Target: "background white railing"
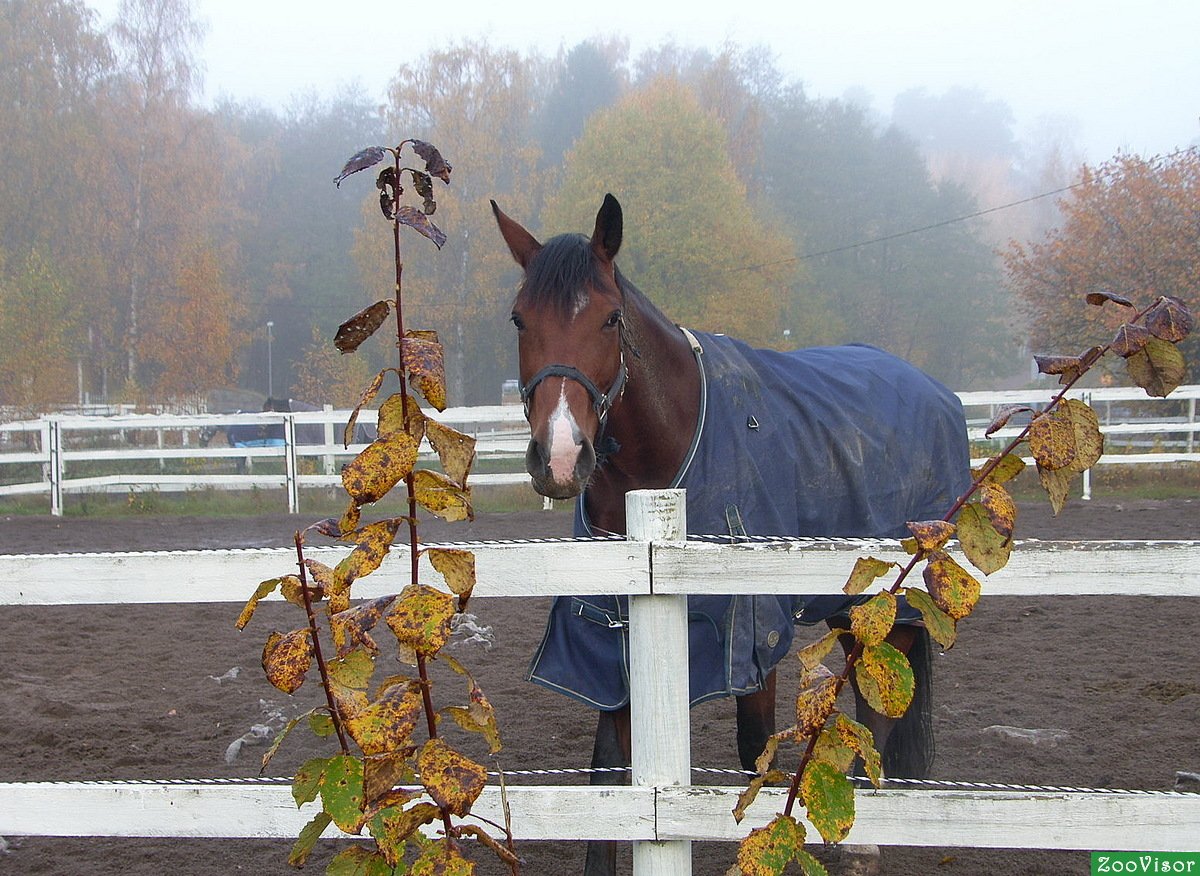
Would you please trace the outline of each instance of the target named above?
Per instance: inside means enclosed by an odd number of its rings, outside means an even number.
[[[730,816],[739,787],[691,785],[689,773],[687,693],[677,686],[682,674],[655,671],[661,665],[682,665],[687,658],[684,593],[725,593],[733,580],[758,593],[838,593],[855,557],[865,552],[884,560],[906,559],[897,542],[794,540],[732,546],[676,539],[684,524],[679,490],[632,495],[630,531],[644,540],[474,544],[479,582],[475,597],[618,593],[630,595],[634,771],[633,787],[511,786],[506,790],[515,832],[520,839],[605,839],[635,842],[635,874],[689,874],[692,840],[737,840],[782,809],[782,790],[766,789],[740,826]],[[1147,792],[1120,793],[1041,788],[1036,792],[956,790],[888,790],[858,794],[856,822],[846,842],[943,847],[1102,849],[1190,851],[1200,833],[1200,795]],[[311,805],[297,810],[286,786],[217,781],[0,783],[0,835],[91,836],[294,837],[313,815]],[[22,605],[244,601],[249,583],[275,576],[293,553],[280,549],[128,554],[0,556],[0,603]],[[1200,541],[1031,543],[1018,546],[1007,569],[988,578],[987,595],[1134,595],[1200,597]],[[369,598],[399,591],[408,582],[408,549],[398,545],[376,573],[356,584],[356,597]],[[503,822],[499,791],[489,789],[475,806],[477,815]],[[315,548],[312,555],[332,565],[350,548]],[[440,578],[423,559],[426,582]]]
[[[328,407],[322,411],[286,413],[272,412],[183,416],[125,414],[114,416],[48,415],[31,420],[0,422],[0,496],[48,494],[51,514],[63,514],[64,494],[85,492],[180,491],[203,489],[284,489],[289,512],[299,511],[301,489],[339,485],[339,467],[365,446],[354,443],[347,449],[340,443],[349,412]],[[1148,399],[1142,390],[1130,387],[1085,389],[1072,392],[1098,409],[1108,448],[1099,465],[1198,463],[1196,401],[1200,396],[1200,385],[1181,386],[1166,399]],[[529,434],[520,405],[451,408],[436,417],[476,438],[480,465],[472,479],[474,485],[528,483],[522,462]],[[1010,427],[999,431],[989,443],[982,434],[998,409],[1009,404],[1043,405],[1053,396],[1053,390],[959,393],[968,417],[968,433],[980,457],[1019,431]],[[282,427],[283,442],[275,447],[200,446],[202,438],[231,426]],[[377,414],[366,409],[359,420],[373,426]],[[1090,475],[1084,474],[1083,497],[1090,498]],[[426,444],[422,456],[431,463],[435,456]],[[263,461],[269,461],[274,471],[263,471]]]

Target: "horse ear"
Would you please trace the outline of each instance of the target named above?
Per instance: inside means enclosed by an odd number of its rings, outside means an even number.
[[[524,269],[541,248],[541,244],[525,229],[501,210],[493,199],[491,205],[501,233],[517,263]]]
[[[595,229],[591,241],[591,246],[596,255],[604,261],[611,263],[615,258],[622,242],[623,224],[622,210],[616,198],[610,192],[605,198],[597,214]]]

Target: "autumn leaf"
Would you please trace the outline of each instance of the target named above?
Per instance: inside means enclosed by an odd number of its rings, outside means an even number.
[[[408,434],[399,433],[375,440],[342,469],[342,482],[345,490],[358,505],[376,502],[384,496],[401,480],[411,473],[417,458],[418,446]]]
[[[861,594],[877,579],[888,573],[897,564],[868,557],[864,558],[860,557],[856,561],[849,578],[843,588],[843,592],[848,595],[853,596]]]
[[[389,437],[394,434],[401,433],[409,435],[418,445],[425,436],[427,419],[416,400],[411,396],[397,393],[388,397],[380,406],[378,413],[378,437]]]
[[[910,587],[905,589],[904,593],[907,603],[920,612],[926,628],[930,635],[943,649],[948,650],[953,646],[956,640],[956,621],[936,604],[927,592],[919,589]]]
[[[343,354],[353,352],[383,324],[390,312],[392,304],[389,300],[380,300],[361,310],[339,326],[335,334],[334,345]]]
[[[379,649],[370,634],[395,598],[393,594],[364,602],[356,606],[330,615],[330,623],[334,630],[335,639],[339,644],[339,652],[359,644],[372,654],[377,654]]]
[[[376,374],[369,385],[362,393],[358,403],[353,410],[343,434],[343,444],[346,448],[352,443],[355,432],[355,427],[362,408],[368,405],[375,397],[381,388],[385,376],[389,369],[385,369]]]
[[[1018,456],[1011,454],[1005,454],[997,460],[995,456],[979,468],[972,470],[972,479],[978,481],[981,473],[991,467],[983,481],[985,483],[1001,484],[1010,481],[1021,473],[1026,467],[1025,462]]]
[[[433,215],[436,211],[436,203],[433,190],[431,175],[414,170],[410,171],[414,187],[417,192],[423,198],[423,210],[426,215]]]
[[[797,697],[796,706],[797,728],[805,735],[812,735],[820,730],[835,709],[838,690],[837,679],[827,678],[808,688],[801,691]]]
[[[854,822],[854,788],[845,774],[825,762],[811,761],[806,767],[801,782],[801,794],[807,810],[809,820],[826,842],[838,842],[845,838]]]
[[[739,795],[732,812],[736,823],[740,823],[744,818],[746,812],[757,797],[762,788],[770,784],[778,783],[787,779],[786,774],[779,770],[766,770],[751,779],[747,786]]]
[[[356,543],[356,548],[334,568],[340,587],[347,588],[356,580],[375,571],[389,552],[397,532],[404,518],[390,518],[375,522],[351,534]]]
[[[291,850],[287,862],[292,868],[299,868],[303,867],[324,830],[332,823],[332,818],[328,813],[321,811],[309,821],[301,831],[297,840]]]
[[[364,758],[364,795],[373,812],[383,807],[384,801],[389,805],[395,805],[394,799],[384,800],[385,796],[391,793],[396,786],[402,782],[411,782],[415,780],[413,771],[410,765],[410,758],[415,752],[415,746],[377,755],[370,755]],[[406,792],[405,804],[418,796],[410,792]]]
[[[1185,359],[1174,343],[1154,337],[1149,339],[1142,349],[1134,353],[1126,359],[1128,372],[1132,380],[1152,397],[1165,397],[1185,381],[1187,374],[1187,367]]]
[[[863,761],[865,773],[875,786],[879,787],[882,776],[881,754],[875,747],[874,737],[870,729],[840,712],[834,722],[832,730],[836,733],[843,745],[853,751]]]
[[[444,232],[431,221],[426,214],[409,205],[405,205],[396,210],[393,218],[398,222],[415,230],[433,242],[439,250],[446,242],[447,238]]]
[[[426,550],[433,568],[441,574],[450,590],[459,597],[458,606],[459,612],[464,609],[476,583],[475,554],[469,550],[446,548],[431,548]]]
[[[347,720],[345,724],[347,731],[366,755],[377,755],[402,749],[410,745],[412,733],[422,716],[423,703],[419,684],[413,683],[407,686],[395,685],[389,688],[376,700]]]
[[[990,437],[996,432],[1005,427],[1011,418],[1019,413],[1032,413],[1033,409],[1026,405],[1010,405],[1000,409],[985,430],[985,437]]]
[[[474,518],[470,488],[465,489],[440,473],[426,469],[420,469],[414,472],[414,489],[418,503],[436,516],[449,522],[455,522]]]
[[[401,342],[401,357],[403,368],[425,399],[438,411],[443,411],[446,406],[446,387],[444,361],[444,350],[438,339],[436,332],[426,332],[408,331]]]
[[[1188,308],[1181,299],[1171,296],[1163,296],[1148,310],[1144,318],[1144,324],[1153,336],[1167,342],[1177,343],[1185,339],[1193,329],[1193,318]]]
[[[915,687],[913,672],[905,655],[889,644],[885,642],[875,645],[864,645],[861,656],[854,668],[859,690],[872,709],[888,717],[901,718],[911,702]]]
[[[1070,421],[1056,409],[1041,415],[1031,423],[1028,438],[1031,451],[1040,467],[1055,470],[1066,468],[1074,460],[1076,453],[1074,429]]]
[[[475,438],[430,419],[427,428],[427,436],[430,443],[437,453],[443,470],[449,479],[459,485],[465,487],[467,478],[475,459]]]
[[[1051,505],[1053,514],[1057,516],[1064,506],[1069,493],[1072,474],[1068,469],[1055,470],[1047,469],[1038,463],[1037,470],[1041,484],[1046,491]]]
[[[235,623],[235,627],[241,631],[250,621],[260,601],[275,591],[283,580],[281,576],[260,583],[243,609]]]
[[[986,575],[1002,569],[1007,563],[1011,554],[1012,542],[1011,537],[1002,535],[994,527],[982,505],[974,502],[966,505],[961,511],[957,521],[959,541],[964,554],[971,563]]]
[[[313,654],[311,632],[307,627],[284,635],[274,631],[270,634],[263,650],[262,663],[265,674],[272,685],[288,694],[294,693],[303,683],[307,672],[311,666]]]
[[[1110,344],[1112,351],[1123,358],[1128,358],[1143,349],[1147,343],[1153,336],[1145,326],[1134,324],[1123,324],[1118,330]]]
[[[939,551],[931,555],[923,573],[924,580],[929,593],[936,605],[957,621],[970,614],[978,600],[981,589],[979,583],[946,553]]]
[[[1090,292],[1084,298],[1089,305],[1102,306],[1107,302],[1111,302],[1118,305],[1130,308],[1134,307],[1133,303],[1127,298],[1108,292]]]
[[[450,638],[450,621],[455,612],[454,599],[448,594],[424,585],[408,585],[386,615],[386,621],[400,643],[416,650],[418,654],[428,657],[438,652]]]
[[[371,146],[361,150],[350,158],[345,164],[338,176],[334,178],[335,185],[340,188],[340,182],[351,175],[371,167],[383,160],[389,151],[383,147]]]
[[[1033,356],[1040,373],[1059,376],[1061,384],[1066,385],[1078,378],[1084,369],[1084,365],[1080,357],[1070,356]]]
[[[865,603],[851,608],[849,612],[852,635],[865,645],[876,645],[883,641],[891,631],[895,622],[897,607],[897,599],[890,593],[886,591],[877,594]]]
[[[812,871],[802,860],[810,856],[804,851],[805,831],[804,826],[790,816],[779,814],[765,827],[754,829],[740,844],[737,855],[737,868],[743,876],[780,876],[792,861],[800,862],[803,873],[807,876],[817,873],[825,874],[824,868],[817,864],[818,869]]]
[[[351,845],[338,853],[327,865],[324,876],[393,876],[393,868],[381,852],[361,845]]]
[[[414,139],[410,141],[415,152],[425,161],[427,174],[440,179],[445,183],[449,183],[452,168],[443,158],[439,150],[430,143],[418,139]]]
[[[820,664],[838,642],[840,635],[845,633],[844,629],[835,628],[828,631],[818,640],[798,650],[797,654],[804,670],[810,672]]]
[[[953,524],[945,521],[936,520],[932,521],[910,522],[905,524],[916,540],[916,544],[919,549],[927,552],[939,550],[955,534],[955,528]]]
[[[417,764],[422,784],[440,808],[460,817],[466,815],[486,784],[487,770],[453,749],[442,738],[434,738],[427,741],[418,753]]]

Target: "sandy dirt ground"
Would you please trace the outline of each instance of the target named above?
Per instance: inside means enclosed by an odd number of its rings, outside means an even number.
[[[1177,770],[1200,771],[1200,668],[1194,630],[1200,629],[1200,599],[985,597],[962,627],[958,646],[935,659],[936,778],[1167,790]],[[308,684],[291,698],[269,686],[258,664],[266,631],[301,625],[291,606],[267,603],[245,633],[232,627],[239,608],[225,603],[189,606],[0,607],[0,781],[254,776],[263,747],[246,745],[239,756],[227,762],[227,749],[254,725],[273,726],[316,705],[318,690]],[[455,653],[472,667],[498,712],[506,744],[500,763],[506,769],[587,766],[596,716],[583,707],[521,680],[539,636],[547,602],[535,599],[477,600],[472,608],[495,635],[491,650],[465,645]],[[0,846],[0,874],[175,874],[287,874],[288,841],[9,837]],[[303,519],[279,515],[248,519],[162,517],[104,520],[18,516],[0,520],[0,554],[283,546]],[[1055,520],[1042,505],[1021,505],[1019,536],[1046,538],[1200,539],[1200,500],[1074,502]],[[915,848],[884,848],[881,872],[888,874],[1087,874],[1087,853]],[[560,511],[488,515],[469,525],[424,527],[426,542],[568,535],[570,517]],[[697,765],[735,767],[733,704],[723,700],[692,711],[693,762]],[[577,843],[527,843],[520,846],[528,875],[580,872],[584,847]],[[269,771],[282,776],[324,749],[300,733],[286,744]],[[708,843],[695,848],[696,876],[718,876],[733,862],[734,846]],[[994,725],[1065,731],[1054,744],[1034,745],[984,731]],[[339,844],[323,840],[306,870],[320,874]],[[790,679],[778,706],[779,726],[786,726],[796,682]],[[480,853],[480,874],[505,872]],[[628,873],[628,847],[620,865]]]

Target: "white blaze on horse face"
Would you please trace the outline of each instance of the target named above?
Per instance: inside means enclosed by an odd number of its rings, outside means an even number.
[[[576,437],[580,434],[578,425],[571,412],[566,399],[566,383],[564,379],[558,402],[548,421],[548,468],[554,481],[564,484],[570,483],[574,478],[574,472],[581,446]]]

